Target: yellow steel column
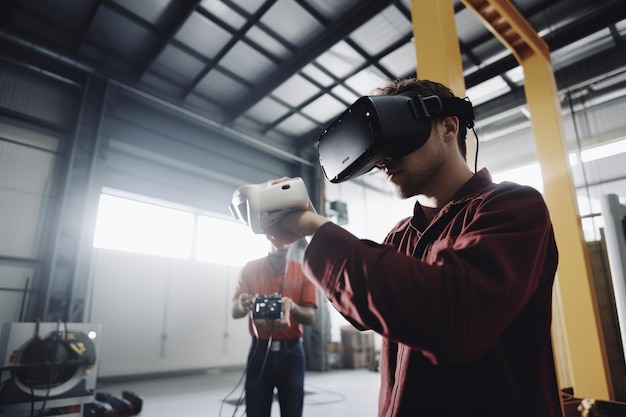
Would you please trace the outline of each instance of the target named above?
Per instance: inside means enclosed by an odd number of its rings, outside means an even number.
[[[512,52],[524,70],[526,99],[529,107],[538,158],[542,171],[545,198],[551,213],[560,254],[557,283],[561,297],[564,323],[574,391],[577,396],[600,399],[611,399],[612,387],[606,369],[606,353],[601,326],[598,322],[596,302],[591,283],[589,263],[564,138],[560,104],[548,47],[523,17],[508,0],[461,0],[465,6],[474,12],[500,41]]]
[[[453,0],[411,0],[411,6],[414,40],[417,62],[417,78],[426,79],[438,82],[447,86],[459,97],[465,97],[466,91],[459,42],[456,27]],[[467,137],[467,163],[473,170],[476,148],[473,132],[469,131]]]
[[[530,54],[523,62],[525,78],[533,81],[526,82],[525,89],[544,185],[544,194],[552,215],[560,256],[557,284],[560,290],[566,337],[570,361],[570,367],[575,395],[607,400],[612,398],[612,388],[606,368],[606,351],[601,326],[598,321],[596,301],[592,285],[590,268],[574,189],[572,181],[568,157],[564,144],[560,105],[551,64],[542,57]]]
[[[465,86],[460,48],[456,29],[453,0],[412,0],[411,5],[414,41],[416,50],[417,64],[417,78],[439,82],[451,88],[457,96],[465,96]]]
[[[610,399],[611,388],[605,367],[605,352],[601,328],[596,318],[596,308],[591,285],[589,264],[576,203],[576,199],[564,141],[560,104],[547,46],[508,0],[461,0],[468,9],[472,10],[502,43],[510,49],[524,69],[526,97],[529,107],[538,156],[542,171],[546,201],[551,213],[560,254],[557,284],[561,295],[572,378],[576,395],[600,399]],[[416,53],[418,78],[434,80],[447,85],[459,96],[466,95],[452,0],[412,0],[411,6]],[[469,148],[471,144],[468,140],[468,156],[472,155]]]

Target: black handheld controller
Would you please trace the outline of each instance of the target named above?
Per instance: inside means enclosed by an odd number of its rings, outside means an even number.
[[[257,295],[254,300],[252,312],[253,319],[266,319],[270,320],[281,319],[283,314],[283,307],[282,296],[277,293],[269,295]]]

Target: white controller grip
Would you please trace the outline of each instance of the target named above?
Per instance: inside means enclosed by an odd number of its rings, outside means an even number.
[[[231,212],[235,218],[246,223],[254,234],[262,234],[286,214],[298,210],[303,210],[307,208],[309,200],[308,192],[302,178],[297,177],[275,184],[264,183],[260,184],[251,184],[240,187],[234,192],[230,208]]]

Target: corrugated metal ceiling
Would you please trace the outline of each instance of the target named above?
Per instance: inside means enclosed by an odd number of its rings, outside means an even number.
[[[74,70],[87,68],[99,74],[198,113],[218,123],[297,154],[311,147],[323,127],[359,96],[368,94],[386,79],[412,76],[416,73],[409,0],[241,0],[60,0],[50,1],[17,0],[2,2],[0,42],[5,57],[28,58],[30,62],[58,60],[60,74],[70,79],[76,78]],[[518,0],[512,2],[550,46],[558,84],[561,89],[610,73],[620,76],[626,71],[626,11],[622,0]],[[488,127],[479,119],[521,104],[519,99],[523,77],[513,57],[460,2],[454,2],[468,94],[476,106],[479,129]],[[478,97],[479,90],[490,90],[491,98]]]

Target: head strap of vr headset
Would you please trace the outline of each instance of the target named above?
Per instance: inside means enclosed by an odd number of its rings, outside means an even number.
[[[413,98],[411,107],[416,119],[425,118],[441,118],[449,116],[456,116],[466,127],[470,129],[474,127],[474,116],[473,107],[468,98],[463,99],[456,97],[450,97],[442,98],[436,95],[426,96],[425,97],[414,92],[402,92],[400,95],[405,95]]]

